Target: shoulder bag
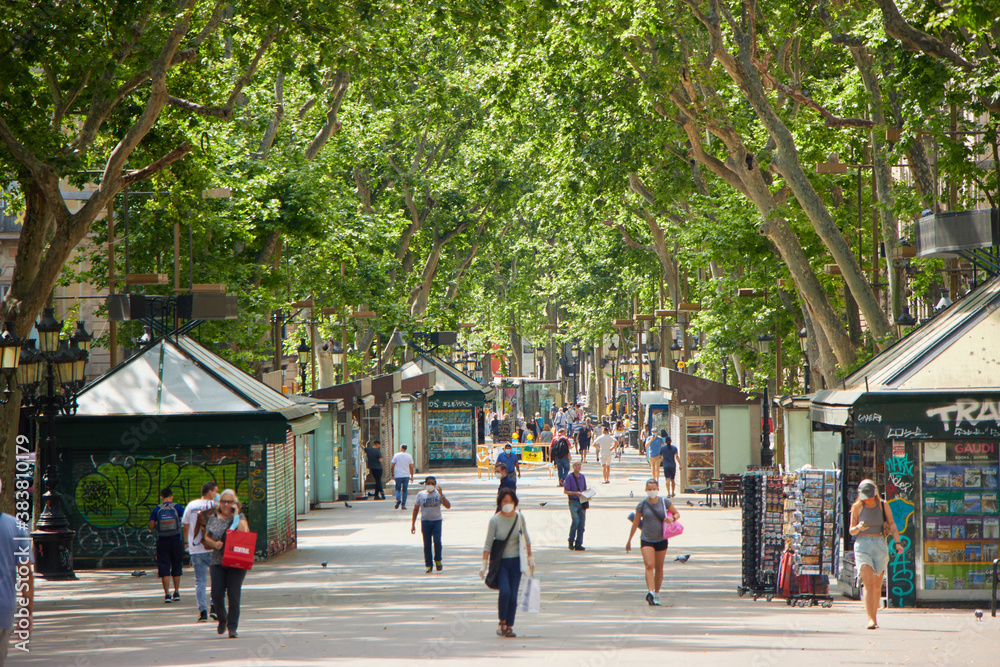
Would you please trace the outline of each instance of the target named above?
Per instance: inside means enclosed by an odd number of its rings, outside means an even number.
[[[488,570],[484,578],[484,582],[488,588],[495,590],[499,589],[498,578],[502,554],[510,538],[518,524],[521,516],[518,514],[506,538],[502,540],[495,538],[491,547]]]
[[[663,507],[665,517],[662,526],[662,531],[663,539],[668,539],[676,537],[682,534],[684,529],[682,525],[677,520],[669,521],[667,517],[668,515],[665,505],[665,500],[661,498],[661,502]]]

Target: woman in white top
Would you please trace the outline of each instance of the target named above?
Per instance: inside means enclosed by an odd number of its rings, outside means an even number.
[[[531,543],[522,515],[516,511],[518,501],[515,491],[503,487],[498,494],[499,513],[493,515],[490,519],[483,554],[483,566],[480,572],[484,574],[488,571],[492,546],[495,539],[501,540],[508,539],[501,556],[498,583],[499,587],[498,608],[499,619],[497,635],[503,637],[517,637],[513,630],[521,575],[526,572],[530,574],[534,569],[534,562],[531,553]],[[523,539],[528,563],[523,563],[520,554],[521,541]]]

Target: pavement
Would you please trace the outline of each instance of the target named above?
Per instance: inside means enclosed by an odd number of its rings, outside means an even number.
[[[613,466],[611,485],[602,485],[599,467],[592,459],[583,467],[589,485],[598,489],[588,514],[583,553],[566,549],[570,516],[562,490],[543,472],[526,474],[518,482],[520,502],[532,540],[542,594],[541,614],[518,614],[515,639],[496,637],[496,595],[477,577],[488,520],[493,513],[497,481],[467,470],[437,473],[438,482],[454,505],[444,512],[444,571],[425,574],[420,533],[410,535],[410,511],[393,510],[393,501],[360,501],[310,513],[298,521],[298,550],[256,565],[245,580],[238,639],[216,635],[214,623],[197,623],[192,571],[185,570],[180,603],[165,605],[153,562],[146,577],[133,578],[130,569],[79,571],[77,582],[38,582],[29,654],[11,648],[8,664],[57,666],[214,665],[374,665],[379,659],[399,664],[537,664],[599,667],[636,664],[769,666],[794,664],[995,665],[1000,647],[1000,618],[975,619],[972,610],[910,609],[881,611],[878,630],[867,631],[861,603],[837,596],[832,609],[788,607],[784,601],[740,597],[740,508],[691,507],[701,496],[680,495],[675,499],[686,531],[671,544],[666,561],[661,607],[648,607],[637,535],[630,554],[623,549],[630,528],[626,518],[641,498],[648,469],[638,453],[629,453]],[[686,564],[672,560],[683,553],[692,555]]]

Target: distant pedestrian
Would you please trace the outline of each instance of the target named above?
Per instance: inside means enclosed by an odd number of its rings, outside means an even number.
[[[553,424],[557,431],[560,430],[564,430],[567,428],[569,421],[565,408],[561,408],[558,413],[554,416]]]
[[[505,488],[516,490],[516,477],[509,476],[506,464],[502,463],[497,463],[495,466],[495,473],[499,479],[499,484],[498,493]]]
[[[550,448],[550,458],[555,463],[557,470],[558,482],[558,486],[563,486],[564,480],[570,469],[571,457],[571,444],[569,438],[567,437],[565,428],[560,428],[557,435],[552,441]]]
[[[583,422],[581,427],[577,434],[578,449],[582,462],[586,463],[588,452],[591,446],[593,435],[593,431],[589,422],[588,421]]]
[[[182,539],[182,519],[184,512],[184,507],[173,502],[173,493],[170,487],[166,487],[160,491],[161,504],[153,508],[149,520],[149,529],[157,535],[156,552],[158,575],[161,579],[165,597],[164,603],[181,600],[179,592],[184,546]],[[169,590],[171,578],[173,579],[173,595],[172,599]]]
[[[607,484],[610,483],[611,462],[613,453],[617,446],[617,440],[609,434],[609,427],[605,426],[602,429],[602,435],[596,439],[594,443],[600,463],[602,467],[603,483]]]
[[[214,482],[210,481],[204,483],[201,488],[201,497],[189,502],[184,510],[182,518],[182,533],[183,541],[190,556],[190,560],[195,576],[195,594],[199,612],[198,622],[207,622],[210,613],[215,617],[214,607],[210,610],[206,592],[209,576],[211,552],[202,542],[204,534],[203,526],[198,525],[199,513],[214,508],[218,485]]]
[[[662,458],[661,454],[661,450],[663,446],[663,440],[659,435],[654,434],[645,439],[645,449],[647,453],[649,463],[653,479],[659,482]]]
[[[883,579],[889,560],[889,554],[885,538],[890,535],[894,538],[894,547],[897,554],[903,553],[905,549],[891,510],[879,494],[876,484],[870,478],[861,481],[858,487],[858,497],[851,507],[849,533],[854,536],[854,556],[858,577],[863,585],[863,597],[868,618],[867,629],[878,629],[877,612],[883,584]]]
[[[2,512],[0,516],[0,667],[4,665],[12,636],[17,632],[17,637],[28,646],[34,615],[34,587],[33,568],[31,564],[34,560],[30,537],[25,527],[13,516]],[[4,489],[0,482],[0,493]]]
[[[375,440],[374,442],[365,447],[366,463],[370,473],[374,479],[375,487],[373,495],[373,499],[385,499],[382,479],[384,474],[383,461],[383,457],[381,449],[381,444],[379,440]]]
[[[414,505],[411,524],[411,535],[416,533],[416,519],[419,512],[421,516],[421,529],[423,541],[425,566],[427,574],[432,571],[432,543],[433,545],[433,564],[438,571],[442,570],[442,520],[441,507],[451,509],[451,502],[445,497],[441,488],[437,486],[436,477],[428,476],[425,481],[425,488],[417,494]]]
[[[582,468],[582,461],[573,461],[572,466],[572,473],[567,476],[564,485],[564,492],[568,497],[569,508],[571,516],[571,525],[568,540],[569,550],[584,551],[582,544],[586,521],[587,499],[583,497],[583,492],[588,489],[585,477],[581,472]]]
[[[226,489],[220,495],[218,507],[209,514],[206,523],[206,535],[203,541],[212,550],[210,570],[211,578],[211,596],[218,618],[217,632],[221,635],[228,629],[229,638],[236,638],[241,608],[241,589],[248,570],[222,565],[223,552],[227,535],[229,530],[249,532],[248,519],[239,512],[238,498],[232,489]]]
[[[554,436],[553,428],[549,423],[544,424],[538,440],[539,444],[544,443],[551,443]]]
[[[500,464],[504,464],[508,472],[508,477],[515,479],[520,476],[519,461],[517,455],[513,453],[512,444],[506,443],[501,453],[497,457],[495,463]]]
[[[541,416],[540,412],[536,412],[535,415],[534,420],[536,427],[535,434],[536,432],[536,441],[538,438],[544,429],[543,430],[544,421]]]
[[[660,606],[659,594],[663,577],[663,564],[668,546],[668,540],[663,538],[663,520],[671,522],[679,520],[679,513],[669,499],[659,496],[659,486],[656,480],[648,479],[645,486],[647,498],[643,500],[637,505],[630,532],[625,548],[626,552],[631,551],[631,541],[636,531],[641,529],[641,551],[645,569],[645,580],[648,591],[646,597],[647,603],[652,606]]]
[[[499,621],[497,635],[504,637],[517,637],[513,630],[517,605],[518,592],[521,576],[525,573],[531,574],[534,570],[530,538],[522,515],[516,511],[518,501],[516,493],[505,489],[499,495],[500,512],[490,518],[484,548],[482,574],[488,570],[492,547],[495,539],[507,541],[501,555],[498,583],[499,587],[498,606]],[[522,540],[525,548],[526,563],[522,562],[521,553]]]
[[[413,459],[407,452],[407,445],[404,444],[400,446],[400,451],[394,455],[391,461],[391,466],[395,484],[396,509],[401,508],[406,511],[406,503],[408,486],[409,482],[413,481],[414,472],[414,464]]]
[[[491,439],[494,444],[498,444],[499,435],[500,421],[498,413],[493,413],[492,418],[490,424],[490,429]]]
[[[664,444],[661,450],[662,465],[664,474],[665,487],[668,497],[676,497],[676,476],[681,467],[679,456],[679,452],[676,446],[672,445],[672,441],[666,430],[662,428],[660,437],[664,439]]]

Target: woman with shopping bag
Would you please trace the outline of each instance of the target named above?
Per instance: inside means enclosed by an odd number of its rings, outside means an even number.
[[[488,587],[499,589],[498,610],[499,619],[497,635],[503,637],[517,637],[513,630],[517,606],[518,591],[522,574],[533,574],[534,568],[530,540],[523,516],[516,511],[518,500],[515,491],[505,488],[498,495],[500,512],[492,516],[489,523],[483,554],[483,565],[480,571],[485,577]]]
[[[238,500],[233,489],[226,489],[220,495],[218,508],[208,511],[204,544],[213,550],[210,565],[211,591],[212,602],[218,616],[218,634],[223,634],[228,627],[229,638],[236,638],[240,612],[241,589],[247,571],[252,563],[253,551],[247,519],[238,512]],[[231,537],[235,533],[248,533],[235,537]],[[228,610],[225,604],[228,598]]]

